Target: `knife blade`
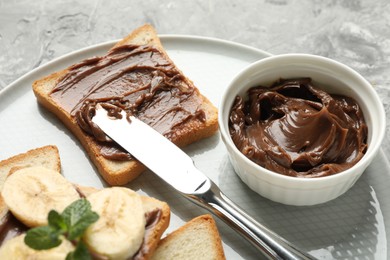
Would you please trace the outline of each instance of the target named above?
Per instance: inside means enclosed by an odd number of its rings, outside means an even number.
[[[238,232],[264,254],[268,259],[314,259],[312,256],[300,250],[295,246],[259,223],[231,201],[222,192],[210,179],[196,168],[191,158],[179,148],[158,132],[134,116],[127,117],[125,111],[121,111],[121,118],[113,117],[108,116],[107,111],[98,105],[92,121],[112,139],[131,154],[148,168],[189,200],[213,213]]]

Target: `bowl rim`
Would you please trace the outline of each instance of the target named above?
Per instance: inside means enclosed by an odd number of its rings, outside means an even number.
[[[347,179],[351,175],[357,175],[359,171],[355,169],[365,169],[371,162],[381,146],[385,134],[386,122],[385,110],[379,96],[372,85],[361,75],[357,71],[342,63],[332,59],[318,55],[299,53],[290,53],[288,54],[283,54],[270,56],[252,63],[247,66],[235,75],[223,93],[220,101],[218,118],[220,133],[224,142],[228,149],[236,154],[242,160],[251,167],[262,172],[271,177],[281,180],[296,183],[304,183],[317,184],[327,182],[332,182],[336,179]],[[360,82],[371,96],[376,105],[376,109],[379,113],[377,115],[379,123],[377,131],[378,133],[375,138],[376,142],[369,145],[366,152],[358,162],[350,168],[338,173],[332,175],[315,178],[303,178],[284,175],[267,169],[259,165],[252,161],[240,152],[233,142],[228,129],[228,116],[225,119],[224,111],[229,110],[228,115],[230,114],[231,104],[226,104],[227,100],[238,81],[248,74],[252,74],[261,67],[280,61],[285,61],[285,59],[291,59],[291,61],[299,61],[300,64],[313,61],[319,62],[322,67],[325,63],[327,68],[332,67],[340,69]],[[261,179],[261,174],[250,174],[254,176],[258,179]],[[239,91],[237,88],[235,97]]]

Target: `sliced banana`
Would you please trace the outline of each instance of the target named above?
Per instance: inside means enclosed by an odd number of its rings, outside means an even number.
[[[68,253],[74,250],[74,246],[67,240],[62,241],[61,245],[52,249],[46,250],[36,250],[32,249],[25,244],[24,241],[25,233],[9,240],[4,244],[0,247],[0,259],[10,259],[21,260],[28,259],[51,260],[61,260],[65,259]]]
[[[5,182],[1,194],[5,203],[16,218],[27,226],[32,227],[47,225],[47,218],[49,211],[53,209],[61,212],[75,200],[79,199],[79,195],[73,185],[65,179],[62,175],[55,171],[42,167],[28,167],[20,169],[9,176]]]
[[[130,189],[118,187],[104,189],[90,195],[86,198],[90,201],[93,210],[99,215],[99,219],[87,229],[83,239],[91,251],[107,257],[110,259],[126,259],[134,255],[139,249],[143,241],[145,229],[145,217],[141,197],[136,193]]]

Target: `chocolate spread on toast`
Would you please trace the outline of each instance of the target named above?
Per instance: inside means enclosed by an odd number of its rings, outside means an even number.
[[[242,97],[237,96],[231,111],[229,119],[229,127],[232,140],[240,151],[251,160],[263,167],[281,174],[298,177],[320,177],[334,174],[350,168],[360,160],[366,151],[367,147],[367,127],[361,110],[356,101],[349,97],[329,94],[313,86],[310,78],[279,80],[269,87],[254,87],[248,90],[246,102]]]
[[[100,130],[91,120],[95,113],[96,104],[100,104],[113,113],[119,109],[125,110],[128,115],[134,115],[152,127],[172,141],[174,141],[180,131],[180,127],[188,120],[195,119],[205,122],[205,113],[201,108],[202,100],[196,89],[191,85],[169,59],[159,50],[150,46],[122,45],[111,50],[106,56],[90,58],[70,67],[66,75],[62,77],[50,95],[55,102],[72,116],[86,133],[93,136],[100,147],[101,153],[105,158],[113,160],[131,160],[131,155],[124,151]]]

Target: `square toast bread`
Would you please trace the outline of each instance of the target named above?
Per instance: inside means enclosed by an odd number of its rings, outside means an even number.
[[[147,168],[138,161],[134,159],[127,161],[120,161],[107,159],[100,154],[100,149],[93,137],[87,134],[79,127],[75,117],[73,117],[53,100],[50,95],[56,85],[69,70],[69,68],[56,72],[34,82],[32,87],[35,95],[39,103],[48,110],[55,114],[64,124],[79,140],[89,157],[96,167],[98,171],[108,184],[113,185],[122,185],[127,183],[135,178]],[[188,120],[176,130],[177,134],[174,140],[170,140],[180,147],[183,147],[194,142],[213,135],[218,129],[218,113],[216,107],[205,97],[204,97],[194,85],[195,90],[195,94],[201,98],[202,102],[200,109],[205,112],[205,123],[199,120],[193,119]],[[171,61],[163,47],[155,30],[152,26],[147,24],[135,30],[126,37],[117,43],[113,48],[120,46],[129,44],[136,45],[150,45],[159,50],[167,60]],[[186,83],[193,87],[193,83],[188,78],[184,76]]]

